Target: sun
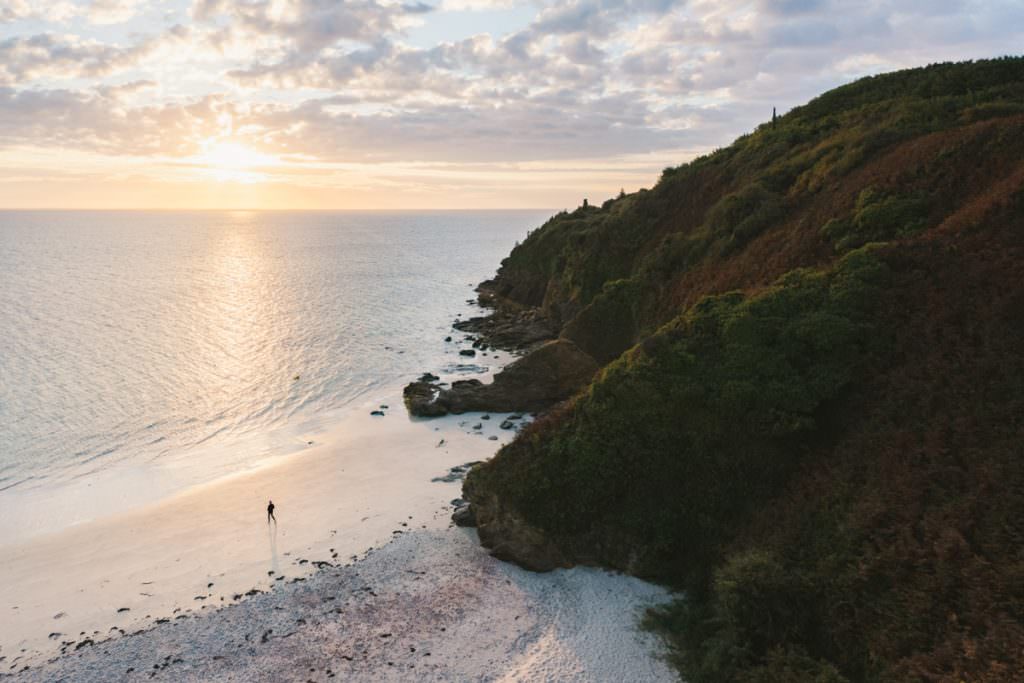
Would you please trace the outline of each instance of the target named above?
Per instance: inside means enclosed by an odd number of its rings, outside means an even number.
[[[195,164],[201,169],[218,180],[240,182],[258,182],[266,179],[266,175],[259,171],[282,163],[276,157],[257,151],[238,143],[221,139],[210,139],[202,144],[201,151],[194,159]]]

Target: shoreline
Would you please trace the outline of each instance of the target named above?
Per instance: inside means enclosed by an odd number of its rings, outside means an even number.
[[[6,618],[0,628],[0,676],[21,680],[94,680],[162,678],[172,680],[384,680],[433,679],[516,680],[524,677],[566,680],[676,680],[674,671],[658,656],[658,638],[637,628],[642,610],[669,600],[666,589],[602,569],[582,567],[538,575],[490,557],[472,530],[454,527],[450,520],[467,463],[487,457],[516,432],[499,428],[504,415],[469,413],[426,420],[408,417],[399,397],[389,397],[384,417],[369,414],[380,402],[365,402],[317,446],[188,490],[143,508],[3,548],[0,564],[0,606]],[[264,503],[271,492],[277,506],[278,528],[266,526]]]
[[[429,421],[408,418],[398,396],[386,395],[357,407],[308,449],[268,459],[262,465],[200,484],[147,505],[54,532],[3,544],[0,553],[0,673],[35,664],[74,647],[83,640],[139,631],[155,624],[156,620],[203,612],[238,601],[237,596],[311,574],[317,563],[345,563],[413,528],[437,529],[447,525],[451,507],[445,503],[461,496],[459,476],[451,477],[451,469],[488,456],[514,432],[499,429],[500,417],[485,422],[484,430],[473,430],[480,416],[465,415]],[[266,499],[273,498],[278,507],[276,533],[266,524]],[[383,417],[369,414],[381,405],[390,405]]]
[[[37,681],[72,679],[77,681],[148,680],[284,681],[477,680],[676,681],[676,674],[658,654],[660,639],[636,627],[644,608],[667,601],[667,590],[634,578],[587,566],[538,575],[492,558],[480,547],[474,531],[450,527],[406,533],[347,567],[326,567],[304,580],[294,581],[211,613],[172,620],[128,636],[89,643],[64,656],[14,675],[12,680]]]

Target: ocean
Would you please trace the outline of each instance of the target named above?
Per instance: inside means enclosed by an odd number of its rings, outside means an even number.
[[[0,211],[0,332],[0,540],[56,529],[139,504],[296,450],[375,388],[407,381],[452,359],[444,340],[456,315],[473,315],[474,285],[491,275],[514,244],[549,215],[548,211],[380,212],[186,212]]]

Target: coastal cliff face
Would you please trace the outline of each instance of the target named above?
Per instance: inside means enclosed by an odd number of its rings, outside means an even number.
[[[1009,680],[1024,667],[1024,457],[1024,136],[1024,58],[935,66],[868,78],[829,92],[709,156],[666,171],[654,188],[556,215],[514,250],[481,291],[482,299],[550,331],[581,362],[569,395],[468,476],[465,487],[484,544],[501,557],[537,570],[590,562],[665,580],[685,589],[687,598],[653,619],[674,638],[686,680]]]

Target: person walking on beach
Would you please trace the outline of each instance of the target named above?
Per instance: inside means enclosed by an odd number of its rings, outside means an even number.
[[[269,499],[267,509],[267,517],[268,523],[269,525],[272,519],[276,525],[276,518],[274,515],[275,504]]]

